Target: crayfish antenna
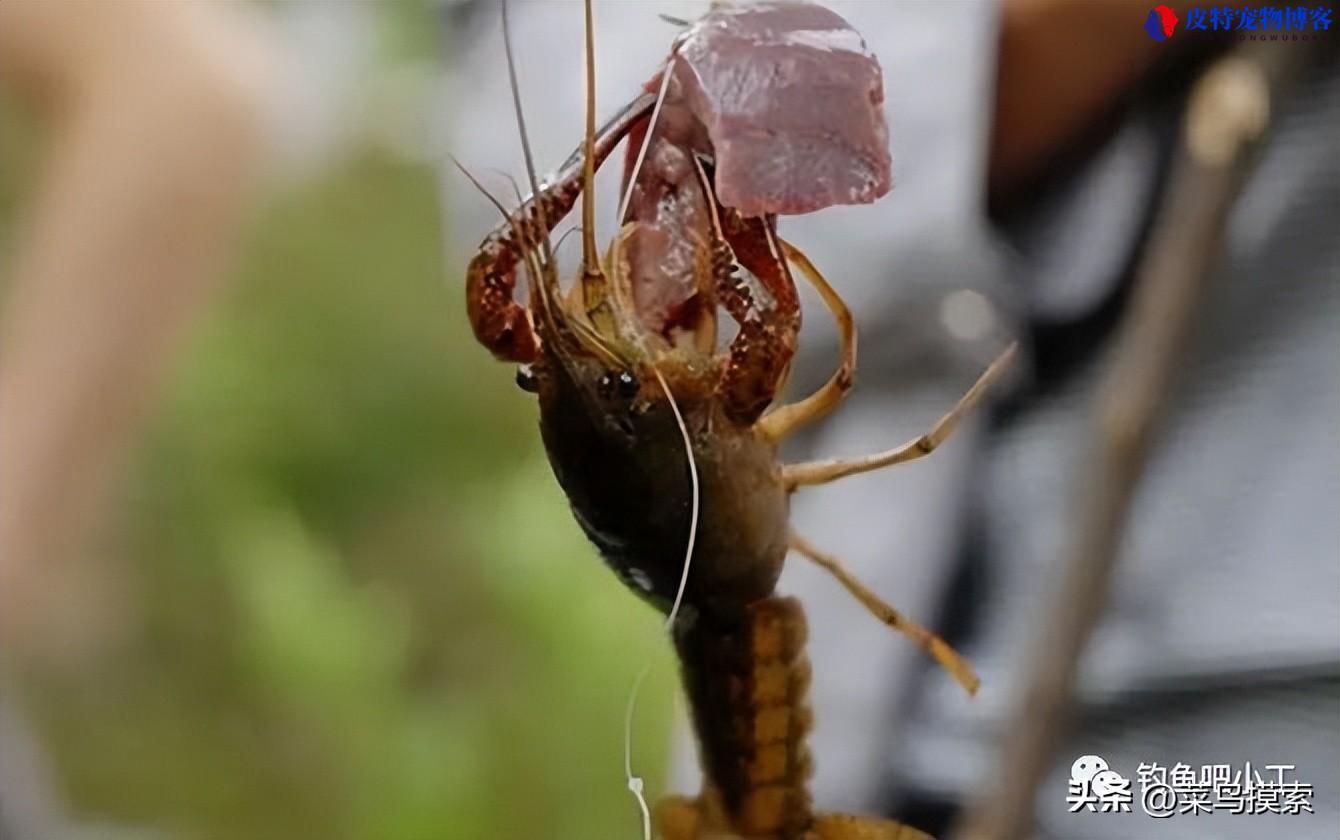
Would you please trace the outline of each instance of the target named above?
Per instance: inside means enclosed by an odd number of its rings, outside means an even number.
[[[595,213],[595,112],[596,108],[593,6],[592,0],[584,0],[585,67],[585,124],[583,150],[582,203],[582,259],[581,286],[584,309],[600,331],[611,331],[613,327],[608,301],[608,284],[600,263],[600,257],[596,240]]]
[[[547,203],[541,190],[524,116],[519,87],[518,76],[510,29],[509,2],[503,0],[501,13],[505,57],[508,70],[509,83],[529,184],[531,188],[536,218],[528,226],[528,234],[523,252],[534,296],[538,301],[541,317],[556,335],[564,335],[568,333],[556,308],[560,305],[560,292],[545,213]]]
[[[478,178],[465,167],[454,155],[447,154],[451,161],[458,170],[478,192],[482,194],[503,216],[504,221],[512,222],[512,215],[498,198],[482,185]],[[517,203],[521,203],[519,195]]]
[[[582,186],[583,274],[588,277],[601,275],[595,232],[595,201],[594,197],[595,153],[595,70],[593,12],[592,0],[584,0],[585,22],[585,118],[583,182]]]
[[[509,2],[502,0],[502,23],[505,57],[508,69],[509,81],[515,116],[518,125],[519,135],[525,161],[526,171],[533,196],[538,200],[541,190],[527,129],[520,95],[518,77],[510,30]],[[546,259],[551,253],[546,234],[544,240]]]

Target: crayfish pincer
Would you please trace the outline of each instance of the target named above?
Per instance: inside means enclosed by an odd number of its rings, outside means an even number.
[[[876,200],[890,189],[880,66],[845,20],[817,5],[787,2],[716,8],[678,37],[666,62],[639,94],[600,129],[595,129],[592,12],[586,3],[586,137],[554,177],[541,184],[531,160],[518,98],[514,96],[532,193],[510,212],[495,200],[505,220],[482,244],[467,273],[468,312],[475,335],[496,357],[517,365],[517,382],[538,397],[541,432],[551,465],[581,527],[624,584],[673,618],[673,633],[701,755],[705,783],[698,798],[668,798],[658,805],[657,824],[668,838],[915,838],[921,833],[889,821],[814,813],[809,796],[806,622],[798,601],[773,594],[785,559],[791,550],[824,566],[879,619],[915,639],[972,693],[978,684],[969,666],[938,637],[899,614],[788,526],[789,497],[796,489],[926,456],[942,442],[1009,363],[1010,347],[931,431],[902,446],[861,458],[781,465],[776,450],[788,434],[829,414],[853,385],[856,361],[856,326],[844,302],[808,257],[777,234],[777,216]],[[796,348],[801,316],[793,269],[815,287],[837,323],[841,344],[838,368],[818,391],[792,404],[773,405]],[[629,142],[619,230],[602,256],[595,241],[593,174],[625,137]],[[576,282],[565,291],[557,275],[550,233],[581,197],[582,262]],[[734,322],[734,336],[723,348],[717,340],[720,314]],[[527,275],[527,305],[516,300],[518,273]]]

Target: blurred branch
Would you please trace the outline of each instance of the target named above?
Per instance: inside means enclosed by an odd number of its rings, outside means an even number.
[[[1035,649],[1037,656],[995,772],[985,777],[1000,780],[998,787],[970,808],[954,836],[960,840],[1019,840],[1032,830],[1037,787],[1050,768],[1068,724],[1079,660],[1107,599],[1108,583],[1120,549],[1128,510],[1154,441],[1160,409],[1173,385],[1181,354],[1194,329],[1199,305],[1208,291],[1210,268],[1219,255],[1224,227],[1269,120],[1269,110],[1312,53],[1303,44],[1294,50],[1274,44],[1245,44],[1215,62],[1193,88],[1177,155],[1154,234],[1138,271],[1134,299],[1119,336],[1114,360],[1099,390],[1090,451],[1078,476],[1078,506],[1065,563],[1066,576],[1047,611]]]

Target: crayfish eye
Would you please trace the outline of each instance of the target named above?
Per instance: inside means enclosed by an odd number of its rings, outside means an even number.
[[[622,371],[617,374],[605,373],[598,382],[598,389],[601,396],[607,399],[612,399],[616,397],[624,399],[630,399],[638,393],[639,385],[637,379],[629,371]]]
[[[538,379],[529,365],[519,365],[516,371],[515,380],[517,385],[524,391],[534,393],[538,393]]]

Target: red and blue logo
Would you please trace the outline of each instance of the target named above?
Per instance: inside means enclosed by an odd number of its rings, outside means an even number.
[[[1173,10],[1165,5],[1158,5],[1150,11],[1145,23],[1144,28],[1149,37],[1160,42],[1168,40],[1174,33],[1179,19]]]
[[[1272,6],[1220,5],[1187,8],[1183,29],[1190,35],[1199,31],[1206,33],[1226,33],[1240,41],[1314,41],[1329,38],[1329,30],[1334,21],[1334,5],[1329,2],[1325,5],[1280,7]],[[1165,42],[1173,36],[1180,21],[1176,13],[1167,5],[1158,5],[1149,11],[1142,28],[1153,41]]]

